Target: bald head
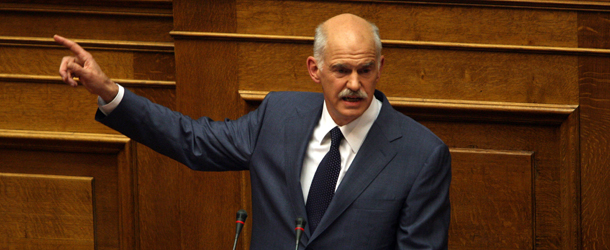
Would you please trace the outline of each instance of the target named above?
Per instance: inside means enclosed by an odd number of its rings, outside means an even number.
[[[318,66],[321,70],[323,67],[327,46],[333,46],[334,44],[348,41],[360,43],[367,43],[375,47],[376,55],[379,62],[382,47],[379,35],[379,30],[374,24],[358,16],[351,14],[340,14],[325,21],[317,27],[314,39],[314,57],[318,64]]]

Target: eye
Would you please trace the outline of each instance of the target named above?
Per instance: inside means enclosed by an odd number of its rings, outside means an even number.
[[[360,70],[359,69],[359,74],[364,75],[362,74],[367,74],[371,72],[371,69],[369,68],[364,68]]]

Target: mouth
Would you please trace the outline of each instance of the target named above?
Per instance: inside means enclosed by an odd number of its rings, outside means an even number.
[[[363,98],[354,96],[347,96],[342,98],[343,101],[352,102],[358,102],[363,100]]]

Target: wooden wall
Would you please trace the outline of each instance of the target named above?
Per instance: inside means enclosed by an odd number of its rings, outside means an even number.
[[[56,72],[60,59],[68,52],[52,44],[51,36],[57,33],[77,40],[91,51],[110,77],[138,93],[193,117],[206,115],[215,119],[236,118],[255,108],[267,92],[281,90],[322,91],[308,77],[304,60],[312,53],[313,28],[327,18],[346,12],[357,14],[379,25],[386,63],[378,88],[386,94],[394,107],[428,126],[450,146],[453,158],[452,209],[449,249],[610,249],[609,150],[610,128],[610,3],[603,1],[484,0],[480,1],[391,1],[207,0],[158,0],[86,1],[77,5],[67,1],[4,1],[0,6],[0,118],[0,247],[47,249],[67,245],[80,249],[225,249],[232,245],[235,212],[242,207],[250,211],[249,173],[205,173],[192,171],[94,122],[95,98],[79,87],[75,90],[61,84]],[[239,249],[248,249],[249,224]],[[47,208],[34,211],[28,209],[35,205]],[[57,195],[62,190],[69,190],[65,196]],[[22,203],[17,211],[11,204]]]
[[[81,87],[74,89],[62,83],[58,74],[59,61],[70,52],[55,45],[51,36],[58,34],[77,40],[92,53],[110,77],[138,93],[170,107],[175,107],[175,65],[173,40],[169,33],[173,29],[172,1],[77,1],[0,1],[0,249],[141,249],[141,236],[151,235],[148,225],[172,220],[171,215],[162,215],[159,210],[176,205],[164,196],[158,198],[156,190],[163,189],[171,179],[162,179],[163,173],[173,168],[169,160],[94,121],[96,98]]]

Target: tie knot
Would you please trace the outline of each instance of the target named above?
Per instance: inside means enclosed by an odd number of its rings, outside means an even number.
[[[338,148],[340,144],[341,139],[343,139],[343,135],[341,131],[338,127],[335,127],[330,131],[331,135],[331,147]]]

